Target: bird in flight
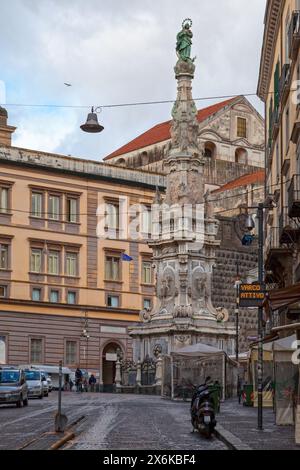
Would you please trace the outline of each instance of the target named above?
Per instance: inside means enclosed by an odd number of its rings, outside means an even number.
[[[69,87],[71,87],[73,85],[69,83],[65,83],[63,84]]]

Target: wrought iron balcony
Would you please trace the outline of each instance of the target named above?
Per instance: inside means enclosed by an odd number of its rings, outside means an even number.
[[[290,59],[295,60],[297,57],[300,44],[300,11],[298,10],[297,10],[293,12],[288,34],[289,38],[289,55]]]
[[[291,181],[288,192],[289,216],[289,217],[294,218],[300,218],[300,175],[294,175]]]
[[[289,216],[289,212],[288,207],[283,207],[279,220],[279,240],[280,244],[290,246],[296,243],[300,237],[300,226],[294,219]]]
[[[265,265],[268,269],[269,268],[281,252],[282,250],[280,245],[279,228],[280,227],[269,227],[267,233],[265,247]]]
[[[280,80],[279,88],[280,92],[281,108],[283,108],[289,95],[290,90],[291,78],[291,68],[289,64],[284,64],[282,68],[282,72]]]

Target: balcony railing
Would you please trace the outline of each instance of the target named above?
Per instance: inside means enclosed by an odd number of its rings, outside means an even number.
[[[285,256],[284,250],[280,244],[280,231],[279,227],[269,227],[267,233],[265,247],[265,264],[267,268],[269,268],[273,265],[274,261],[280,257],[281,255]]]
[[[291,68],[289,64],[284,64],[282,68],[282,72],[280,80],[279,88],[280,94],[281,108],[283,108],[289,95],[291,78]]]
[[[280,215],[279,222],[279,238],[280,244],[291,245],[296,242],[300,235],[300,226],[296,222],[296,221],[289,216],[289,212],[288,207],[284,207]]]
[[[300,216],[300,175],[296,174],[298,175],[294,175],[291,181],[288,192],[289,216],[289,217],[294,218],[299,218]]]
[[[297,10],[293,12],[288,34],[289,38],[289,55],[290,59],[295,60],[297,57],[300,44],[300,11],[298,10]]]

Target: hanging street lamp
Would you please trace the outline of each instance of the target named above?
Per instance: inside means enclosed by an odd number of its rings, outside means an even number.
[[[91,113],[88,114],[86,123],[80,126],[80,127],[84,132],[91,133],[98,133],[103,132],[104,128],[103,126],[99,124],[98,119],[97,112],[99,113],[102,111],[100,106],[95,108],[93,107],[92,106]]]

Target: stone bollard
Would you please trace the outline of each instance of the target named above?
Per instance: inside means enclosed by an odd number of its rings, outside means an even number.
[[[137,363],[137,368],[136,383],[137,387],[141,387],[142,385],[141,381],[142,381],[141,365],[141,361],[139,359]]]
[[[156,367],[155,384],[157,386],[161,386],[162,384],[162,358],[160,355],[157,359],[156,363]]]
[[[116,363],[116,370],[115,379],[116,387],[116,391],[119,392],[121,391],[121,364],[119,358]]]

